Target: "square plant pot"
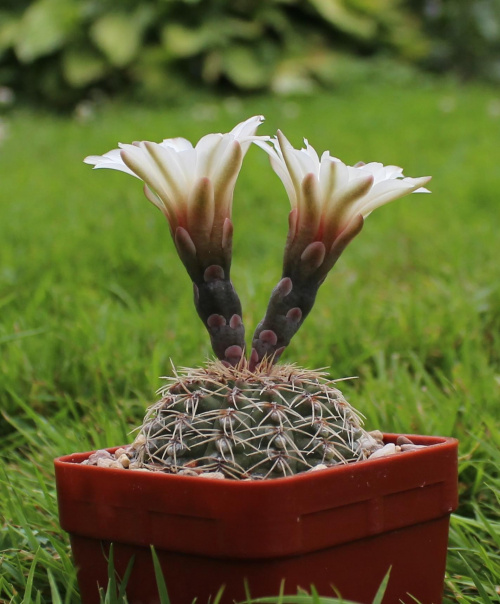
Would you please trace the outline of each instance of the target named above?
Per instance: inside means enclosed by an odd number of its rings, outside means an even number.
[[[457,441],[449,437],[409,436],[414,443],[427,446],[417,450],[288,477],[259,481],[234,481],[80,465],[91,452],[69,455],[55,460],[60,523],[70,536],[83,604],[99,603],[98,587],[107,587],[109,546],[113,542],[113,560],[118,574],[122,576],[132,556],[135,561],[126,587],[129,604],[157,604],[159,600],[150,546],[154,547],[160,561],[172,604],[191,604],[193,600],[205,604],[225,585],[222,603],[245,600],[245,581],[253,597],[278,595],[283,580],[285,594],[296,594],[298,586],[308,590],[312,584],[321,595],[335,596],[333,585],[345,598],[363,603],[371,602],[389,568],[391,573],[383,604],[404,603],[440,604],[442,598],[450,513],[457,508]],[[385,434],[385,442],[395,442],[398,435]]]

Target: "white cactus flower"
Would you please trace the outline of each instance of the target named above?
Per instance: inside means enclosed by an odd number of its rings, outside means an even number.
[[[143,181],[145,196],[164,213],[169,222],[174,239],[187,233],[200,254],[206,253],[210,242],[220,244],[230,221],[234,187],[246,152],[252,142],[266,140],[270,137],[256,137],[255,133],[258,127],[264,120],[264,116],[254,116],[236,126],[227,134],[209,134],[201,138],[195,147],[186,138],[170,138],[158,143],[143,141],[130,144],[119,144],[119,148],[110,151],[101,156],[89,156],[84,159],[85,163],[93,165],[95,169],[106,168],[125,172]]]
[[[269,142],[257,141],[258,145],[268,153],[273,169],[283,182],[292,206],[290,221],[291,232],[288,236],[295,240],[294,249],[299,245],[303,250],[309,243],[321,241],[325,246],[326,255],[341,234],[352,230],[354,235],[358,233],[364,219],[376,208],[414,192],[430,192],[423,187],[432,177],[410,178],[404,177],[402,169],[396,166],[386,166],[377,162],[348,166],[339,159],[330,155],[329,151],[325,151],[320,158],[314,148],[305,139],[305,148],[296,150],[279,130],[277,136]]]

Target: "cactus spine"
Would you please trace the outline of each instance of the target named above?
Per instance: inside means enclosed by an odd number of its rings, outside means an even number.
[[[320,465],[330,466],[352,462],[368,457],[367,443],[374,441],[362,428],[360,417],[346,401],[333,382],[326,380],[321,372],[300,369],[293,365],[277,365],[262,363],[257,371],[251,371],[245,363],[231,368],[215,361],[203,368],[182,370],[161,391],[161,399],[149,409],[135,443],[136,459],[143,467],[174,473],[193,473],[220,472],[229,479],[259,479],[292,475]]]

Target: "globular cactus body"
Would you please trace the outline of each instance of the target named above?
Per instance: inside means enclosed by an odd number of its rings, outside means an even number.
[[[375,443],[362,428],[360,418],[331,381],[326,380],[321,372],[300,369],[292,365],[276,365],[264,362],[253,372],[243,363],[235,367],[228,367],[217,361],[203,368],[185,370],[171,379],[171,383],[161,390],[161,399],[149,409],[134,446],[137,461],[146,468],[175,473],[193,473],[220,472],[229,479],[255,479],[281,477],[305,471],[321,464],[328,466],[361,460],[369,456],[368,443]]]

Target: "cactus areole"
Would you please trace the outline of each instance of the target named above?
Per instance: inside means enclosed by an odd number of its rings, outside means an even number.
[[[280,130],[274,138],[255,134],[265,118],[255,115],[226,134],[207,134],[194,146],[184,137],[124,144],[101,156],[87,156],[86,164],[122,171],[144,182],[145,196],[166,216],[174,245],[193,283],[194,305],[209,335],[216,359],[199,368],[176,370],[150,406],[132,444],[113,449],[62,457],[55,462],[61,526],[70,533],[83,604],[99,604],[99,587],[107,586],[110,553],[119,576],[127,575],[128,602],[159,603],[158,561],[165,578],[172,604],[213,601],[220,587],[225,586],[220,602],[242,601],[250,592],[253,597],[293,594],[312,585],[322,595],[333,596],[332,585],[347,599],[370,603],[390,570],[384,604],[415,600],[438,604],[442,595],[449,517],[457,504],[457,442],[450,438],[392,435],[365,431],[359,414],[347,402],[334,381],[323,372],[277,362],[313,307],[318,290],[348,244],[360,233],[366,217],[376,208],[409,194],[424,192],[429,177],[407,178],[399,167],[373,162],[348,166],[327,151],[320,157],[306,139],[304,149],[295,149]],[[285,188],[291,204],[281,278],[270,294],[269,304],[247,347],[241,303],[230,277],[233,233],[232,208],[234,187],[245,155],[252,143],[264,151]],[[132,572],[125,571],[133,558]]]

